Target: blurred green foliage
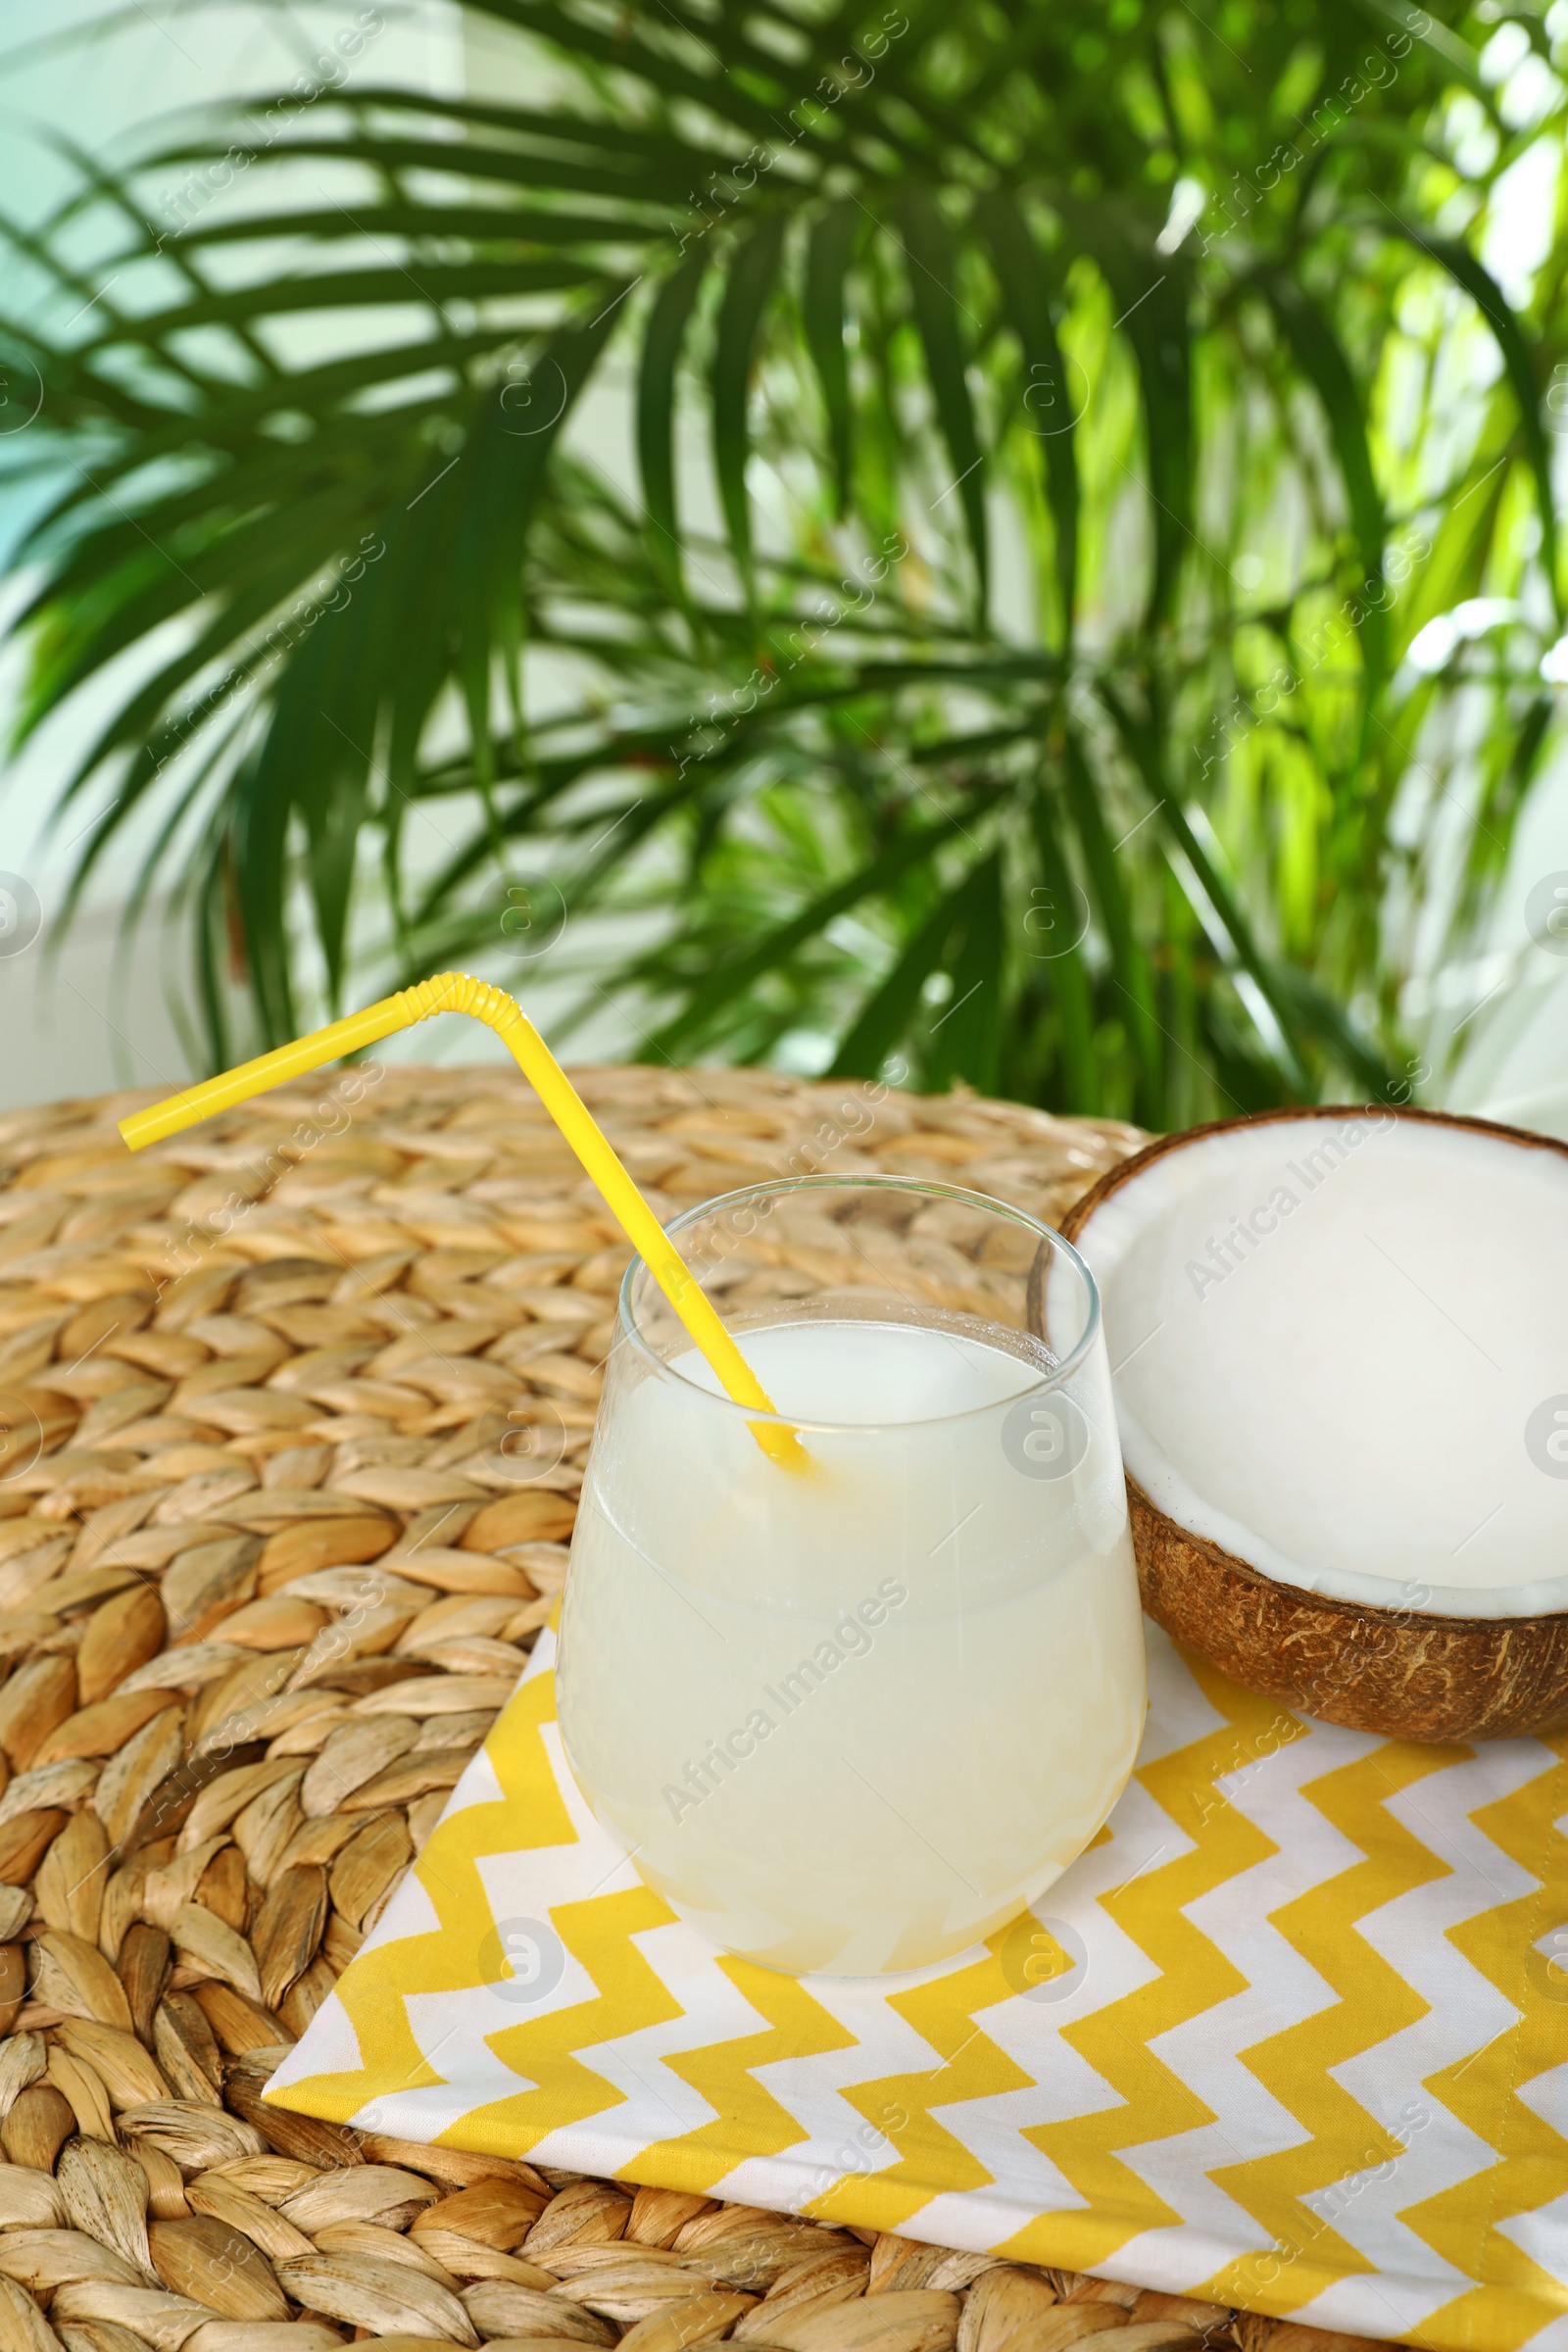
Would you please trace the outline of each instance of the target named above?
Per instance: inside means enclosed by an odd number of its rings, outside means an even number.
[[[219,1063],[393,983],[465,959],[521,991],[543,972],[626,1008],[652,1056],[755,1058],[976,1087],[1166,1126],[1236,1107],[1383,1088],[1409,1048],[1399,1012],[1418,924],[1440,910],[1449,956],[1476,935],[1550,726],[1539,661],[1560,626],[1549,457],[1568,238],[1506,292],[1482,258],[1530,169],[1555,191],[1565,107],[1547,23],[1523,5],[1427,13],[1396,0],[984,0],[971,5],[477,0],[490,45],[515,38],[523,96],[446,98],[376,85],[372,9],[280,100],[176,135],[120,178],[81,159],[79,193],[18,250],[34,291],[4,332],[44,382],[42,425],[66,485],[31,534],[29,730],[95,679],[112,711],[64,792],[87,876],[156,812],[130,919],[170,891],[192,911],[205,1054]],[[108,263],[74,260],[89,220]]]

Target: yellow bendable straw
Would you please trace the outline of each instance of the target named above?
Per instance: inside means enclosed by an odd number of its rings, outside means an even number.
[[[138,1151],[255,1096],[445,1010],[466,1012],[484,1022],[503,1040],[732,1401],[771,1415],[775,1409],[750,1365],[551,1052],[514,1001],[500,988],[461,973],[443,973],[122,1120],[120,1129],[129,1149]],[[751,1425],[760,1446],[775,1460],[802,1471],[810,1461],[794,1431],[773,1422]]]

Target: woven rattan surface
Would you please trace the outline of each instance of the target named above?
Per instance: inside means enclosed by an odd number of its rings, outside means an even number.
[[[1052,2352],[1098,2333],[1105,2352],[1218,2342],[1249,2352],[1345,2352],[1351,2340],[1099,2281],[684,2196],[350,2132],[262,2104],[259,2092],[381,1911],[509,1692],[559,1592],[626,1248],[520,1081],[491,1070],[370,1068],[274,1095],[132,1159],[114,1123],[146,1095],[56,1103],[0,1118],[0,2352],[323,2352],[356,2332],[431,2345],[529,2337],[652,2352],[731,2336],[801,2352]],[[882,1169],[958,1182],[1054,1219],[1138,1135],[957,1095],[936,1101],[751,1072],[612,1068],[578,1073],[582,1093],[664,1213],[770,1175]],[[670,2266],[690,2277],[690,2297],[670,2299]]]

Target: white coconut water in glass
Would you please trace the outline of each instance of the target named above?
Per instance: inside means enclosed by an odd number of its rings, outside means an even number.
[[[1098,1833],[1133,1766],[1146,1699],[1143,1638],[1106,1363],[1092,1283],[1065,1244],[1001,1205],[914,1184],[812,1181],[732,1197],[688,1219],[678,1239],[811,1462],[805,1477],[771,1459],[634,1266],[577,1521],[558,1669],[560,1722],[569,1763],[595,1810],[678,1913],[720,1944],[781,1968],[854,1975],[909,1969],[975,1943],[1033,1902]]]

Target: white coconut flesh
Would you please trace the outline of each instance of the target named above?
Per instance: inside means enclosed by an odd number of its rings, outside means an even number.
[[[1126,1468],[1164,1516],[1270,1577],[1343,1602],[1461,1617],[1501,1618],[1568,1610],[1568,1155],[1483,1132],[1372,1112],[1259,1122],[1170,1149],[1105,1198],[1076,1238],[1101,1287]]]

